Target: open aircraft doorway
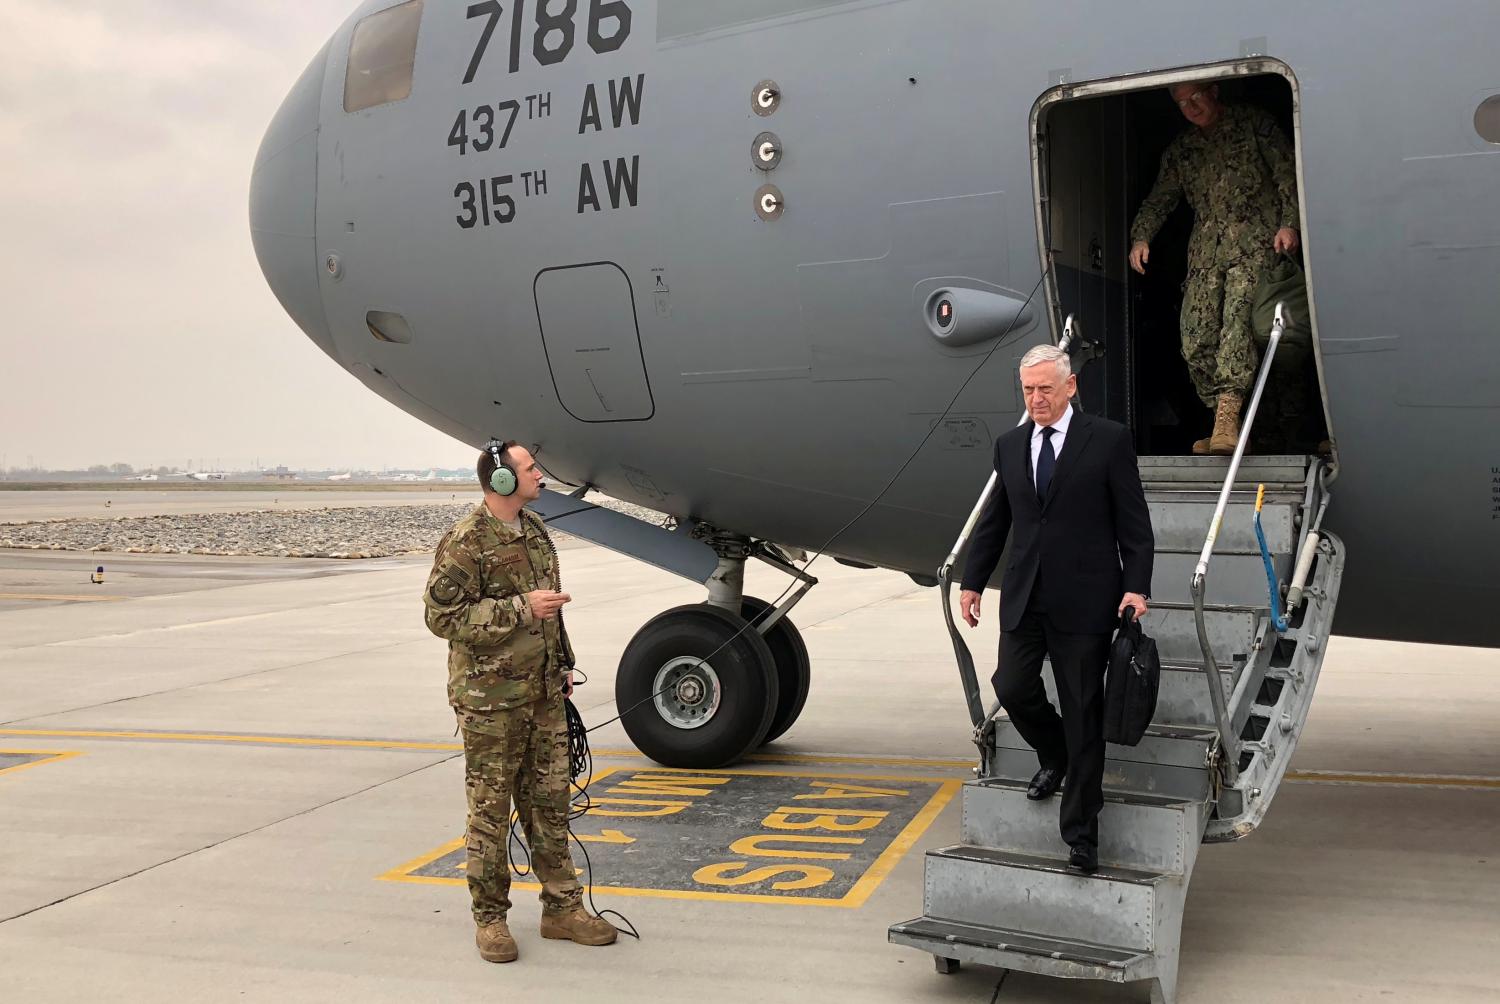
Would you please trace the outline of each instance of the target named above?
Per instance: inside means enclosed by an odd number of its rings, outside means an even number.
[[[1038,226],[1055,331],[1065,315],[1095,343],[1080,379],[1081,406],[1131,426],[1154,537],[1150,608],[1140,620],[1162,661],[1151,723],[1137,743],[1108,745],[1103,776],[1109,809],[1098,830],[1111,863],[1080,884],[1056,855],[1054,820],[1027,811],[1037,752],[1002,707],[986,710],[972,662],[954,642],[981,759],[975,780],[964,785],[961,842],[926,855],[923,915],[890,927],[891,941],[932,952],[938,972],[951,973],[963,962],[1076,978],[1149,983],[1153,1002],[1175,1001],[1181,922],[1199,845],[1243,839],[1260,825],[1294,754],[1318,680],[1344,573],[1344,543],[1321,528],[1331,497],[1331,463],[1290,438],[1266,388],[1305,397],[1313,416],[1314,330],[1306,319],[1301,346],[1289,341],[1287,318],[1298,310],[1295,288],[1271,287],[1264,348],[1245,344],[1262,331],[1249,300],[1305,227],[1294,81],[1281,64],[1258,60],[1053,88],[1034,106],[1032,150]],[[1257,358],[1243,409],[1234,384],[1248,352]],[[1132,238],[1151,251],[1143,272],[1126,269]],[[1258,433],[1283,436],[1280,447],[1251,449]],[[1213,434],[1195,443],[1210,423],[1203,401],[1218,403]],[[1195,349],[1193,375],[1184,362],[1185,348]],[[1183,128],[1205,130],[1174,143]],[[1142,201],[1150,212],[1135,225]]]
[[[1044,93],[1033,108],[1031,133],[1038,233],[1044,258],[1051,255],[1047,297],[1057,331],[1065,315],[1074,315],[1086,337],[1104,347],[1103,359],[1085,367],[1079,378],[1083,406],[1132,427],[1141,456],[1182,456],[1213,423],[1213,413],[1197,397],[1182,353],[1180,318],[1189,272],[1188,249],[1195,216],[1184,199],[1150,242],[1150,258],[1144,274],[1136,274],[1129,265],[1132,221],[1156,182],[1163,154],[1178,135],[1193,128],[1170,99],[1169,88],[1192,81],[1214,86],[1223,106],[1250,106],[1268,111],[1296,156],[1301,246],[1291,257],[1307,274],[1308,317],[1293,320],[1302,334],[1283,340],[1262,411],[1287,418],[1261,418],[1253,448],[1262,453],[1309,453],[1330,429],[1317,359],[1311,264],[1303,196],[1301,126],[1295,77],[1283,63],[1260,58],[1108,80],[1062,84]]]

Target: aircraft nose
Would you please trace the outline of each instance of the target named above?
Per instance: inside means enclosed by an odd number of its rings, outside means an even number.
[[[319,114],[328,50],[327,46],[311,62],[286,97],[269,126],[257,154],[250,187],[249,210],[253,247],[265,278],[285,310],[301,328],[325,352],[337,359],[334,343],[326,319],[319,283],[320,263],[315,231]]]

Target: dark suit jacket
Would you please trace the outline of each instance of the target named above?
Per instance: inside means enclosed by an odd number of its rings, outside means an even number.
[[[962,580],[962,589],[980,591],[988,583],[1001,557],[1008,533],[1015,530],[1001,581],[1000,621],[1003,632],[1016,629],[1028,605],[1040,570],[1040,598],[1055,629],[1070,633],[1108,633],[1115,628],[1119,603],[1125,591],[1149,595],[1154,555],[1154,538],[1130,433],[1118,423],[1075,410],[1044,502],[1037,498],[1031,467],[1031,437],[1035,425],[1031,420],[997,438],[993,461],[999,476],[995,490],[976,528]]]

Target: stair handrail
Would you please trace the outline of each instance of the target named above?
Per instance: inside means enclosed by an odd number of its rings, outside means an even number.
[[[944,618],[954,648],[966,701],[973,726],[978,731],[995,712],[985,710],[972,653],[958,630],[951,603],[951,579],[953,568],[966,546],[997,484],[997,472],[991,470],[988,480],[937,575]],[[1075,338],[1075,317],[1070,313],[1065,320],[1063,334],[1057,346],[1066,352]],[[1023,401],[1022,413],[1017,423],[1018,428],[1030,418]]]
[[[1196,628],[1204,660],[1204,669],[1217,730],[1220,738],[1221,768],[1226,784],[1233,784],[1239,774],[1240,738],[1234,734],[1216,663],[1208,636],[1204,609],[1208,567],[1244,454],[1247,448],[1258,409],[1285,326],[1284,303],[1278,301],[1269,339],[1241,430],[1191,582]]]

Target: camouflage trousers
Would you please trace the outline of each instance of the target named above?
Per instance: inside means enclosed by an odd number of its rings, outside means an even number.
[[[1258,282],[1271,262],[1272,252],[1191,270],[1185,283],[1180,321],[1183,356],[1199,397],[1209,409],[1215,409],[1219,395],[1230,392],[1247,396],[1254,384],[1259,357],[1251,324],[1251,310]]]
[[[567,728],[562,697],[544,698],[510,710],[484,714],[460,713],[466,766],[465,780],[468,802],[466,875],[475,919],[481,926],[506,917],[511,904],[509,896],[511,877],[508,849],[512,800],[530,850],[532,868],[542,887],[540,896],[545,914],[557,914],[572,910],[581,903],[581,887],[570,855],[568,822],[569,788]]]

